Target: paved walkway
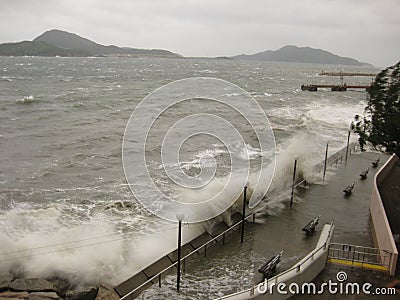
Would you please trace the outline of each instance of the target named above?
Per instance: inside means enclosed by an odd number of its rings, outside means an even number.
[[[328,223],[333,219],[335,224],[335,231],[333,242],[350,244],[364,246],[373,246],[370,222],[370,214],[369,210],[372,188],[373,179],[380,166],[387,160],[389,156],[382,154],[364,152],[352,154],[349,158],[347,165],[341,164],[328,168],[327,177],[324,184],[314,184],[305,192],[304,199],[300,203],[294,204],[294,208],[299,211],[299,214],[307,214],[311,217],[317,215],[321,215],[321,224]],[[345,196],[343,190],[354,181],[355,185],[350,196]],[[374,169],[370,163],[380,157],[381,165]],[[369,168],[368,177],[364,180],[361,179],[360,174],[367,169]]]
[[[363,153],[350,156],[347,166],[341,165],[330,179],[328,185],[320,187],[314,185],[307,195],[308,201],[315,200],[323,195],[322,199],[332,204],[331,208],[324,212],[325,216],[330,216],[335,219],[336,228],[334,235],[333,242],[361,245],[374,247],[371,232],[369,212],[369,206],[372,188],[372,183],[376,173],[389,157],[383,154],[369,153]],[[367,282],[373,285],[372,289],[392,286],[395,281],[400,279],[399,277],[392,278],[388,275],[381,272],[349,267],[330,264],[328,264],[326,269],[313,281],[317,286],[327,281],[337,282],[336,276],[339,271],[345,271],[348,278],[346,282],[363,284]],[[386,210],[390,210],[389,215],[392,220],[391,225],[396,227],[399,234],[400,230],[399,224],[400,224],[399,212],[400,206],[400,190],[399,186],[400,180],[400,168],[395,166],[390,175],[380,187],[385,203]],[[398,289],[396,295],[366,295],[362,293],[358,295],[342,295],[338,294],[334,295],[327,293],[320,295],[300,295],[290,298],[295,300],[316,299],[399,299],[400,292]],[[351,196],[347,197],[340,195],[341,188],[355,181],[355,185]],[[358,174],[368,167],[370,167],[367,179],[362,181]],[[380,157],[380,165],[376,168],[371,168],[371,162],[378,157]]]
[[[169,284],[164,281],[161,289],[157,286],[152,287],[145,293],[152,296],[146,299],[166,298],[185,299],[189,298],[196,299],[214,298],[218,295],[226,295],[251,286],[260,280],[258,269],[273,255],[284,249],[282,261],[278,266],[277,272],[281,272],[292,266],[314,247],[318,239],[323,224],[330,223],[333,219],[336,226],[332,242],[374,247],[371,231],[369,207],[371,195],[373,178],[379,168],[372,168],[371,162],[380,157],[380,167],[387,159],[388,155],[373,153],[355,153],[350,156],[346,167],[343,163],[334,164],[328,168],[325,183],[322,183],[322,172],[316,174],[315,183],[297,190],[295,200],[291,209],[287,204],[277,216],[269,215],[262,217],[257,217],[257,223],[246,222],[245,242],[241,245],[239,232],[228,237],[224,246],[216,245],[207,252],[207,257],[201,256],[187,262],[187,271],[182,279],[182,292],[178,295],[175,291],[175,286],[172,280],[168,279]],[[369,281],[379,287],[385,286],[393,279],[386,277],[383,273],[347,268],[352,277],[364,282]],[[336,274],[341,268],[331,265],[315,280],[322,282],[332,279],[336,281]],[[301,228],[318,215],[322,216],[313,236],[307,237]],[[344,196],[343,189],[355,181],[353,193],[348,197]],[[360,174],[370,167],[368,177],[361,181]],[[331,299],[332,295],[323,295],[324,299]],[[336,299],[355,299],[341,296]],[[196,284],[192,283],[191,278],[196,278]],[[297,299],[309,299],[307,295]],[[322,295],[317,295],[315,299],[322,299]],[[249,266],[253,268],[253,272],[249,272]],[[287,200],[291,199],[289,190]],[[171,278],[175,278],[173,273]]]

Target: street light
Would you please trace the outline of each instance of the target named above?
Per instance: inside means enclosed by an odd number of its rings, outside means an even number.
[[[355,126],[354,122],[351,122],[348,130],[347,143],[345,157],[345,166],[347,166],[348,154],[349,150],[350,140],[351,131],[354,131],[355,127]],[[355,121],[357,122],[359,120],[360,116],[358,115],[355,116]]]
[[[290,203],[290,207],[292,207],[294,194],[295,183],[296,175],[296,171],[298,158],[296,155],[294,162],[294,166],[292,182],[291,196]]]
[[[328,153],[329,141],[326,145],[325,158],[324,162],[323,177],[323,182],[325,179],[327,165]]]
[[[249,184],[247,181],[244,187],[243,196],[243,204],[242,215],[241,238],[241,243],[243,243],[244,237],[244,227],[245,219],[246,201],[246,194],[247,188]]]
[[[348,130],[347,143],[345,157],[345,167],[347,164],[348,157],[349,147],[350,139],[351,129]]]
[[[181,239],[182,235],[181,231],[182,227],[182,222],[185,217],[184,213],[178,213],[177,212],[176,217],[179,223],[178,228],[178,248],[177,269],[177,289],[178,293],[180,289],[180,274],[181,252]]]

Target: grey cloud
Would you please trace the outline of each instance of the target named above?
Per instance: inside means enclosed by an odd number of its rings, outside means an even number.
[[[400,46],[400,0],[305,0],[301,1],[295,0],[189,0],[185,1],[171,0],[113,0],[98,1],[94,0],[35,0],[0,0],[0,42],[31,39],[48,29],[57,28],[77,33],[101,43],[136,47],[168,49],[189,56],[207,56],[230,55],[242,53],[253,53],[269,49],[275,49],[288,44],[317,47],[331,51],[340,55],[349,56],[379,65],[389,65],[399,60]]]

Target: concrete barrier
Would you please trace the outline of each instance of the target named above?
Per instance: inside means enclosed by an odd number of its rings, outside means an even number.
[[[398,253],[397,249],[390,226],[388,221],[379,190],[378,191],[378,186],[387,176],[390,172],[393,166],[398,162],[399,159],[394,153],[381,168],[376,174],[374,179],[370,205],[370,211],[372,223],[371,225],[372,227],[374,243],[376,248],[382,249],[381,251],[387,250],[393,253],[393,254],[390,260],[389,269],[390,275],[395,275],[396,268],[398,257]]]
[[[311,282],[321,271],[323,271],[326,265],[329,245],[331,240],[334,228],[334,223],[325,225],[315,248],[296,264],[287,270],[271,278],[266,283],[265,281],[249,289],[219,298],[216,300],[232,300],[255,299],[259,300],[266,299],[286,299],[294,295],[289,293],[285,294],[281,294],[277,292],[276,288],[279,283],[285,283],[287,287],[292,283],[302,284]],[[267,292],[273,290],[273,293]],[[265,293],[261,293],[264,291],[268,291]]]

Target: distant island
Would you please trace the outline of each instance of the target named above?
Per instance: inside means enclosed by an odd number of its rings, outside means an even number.
[[[301,47],[293,46],[289,45],[281,48],[275,51],[269,50],[250,55],[241,54],[233,57],[234,59],[243,60],[271,61],[278,62],[312,63],[317,64],[331,64],[344,65],[367,66],[372,66],[371,64],[365,63],[352,58],[344,57],[339,56],[332,53],[324,50],[307,47]]]
[[[97,56],[104,57],[108,56],[115,57],[153,57],[176,58],[185,58],[181,55],[167,50],[157,49],[143,49],[123,47],[112,45],[107,46],[99,44],[76,34],[56,29],[45,32],[31,41],[25,41],[14,43],[6,43],[0,44],[0,56],[42,56],[81,57]],[[286,46],[275,51],[269,50],[250,55],[243,54],[231,57],[221,56],[214,59],[219,59],[250,60],[263,61],[286,62],[303,63],[328,64],[366,66],[371,66],[370,64],[364,63],[352,58],[344,57],[339,56],[324,50],[307,47]],[[204,57],[200,57],[206,59],[211,59]]]
[[[113,45],[107,46],[99,44],[75,34],[60,30],[54,29],[45,32],[31,41],[26,41],[15,43],[8,43],[0,44],[0,56],[51,56],[74,57],[103,56],[144,57],[163,57],[176,58],[181,57],[181,55],[165,50],[157,49],[141,49],[115,46]]]

